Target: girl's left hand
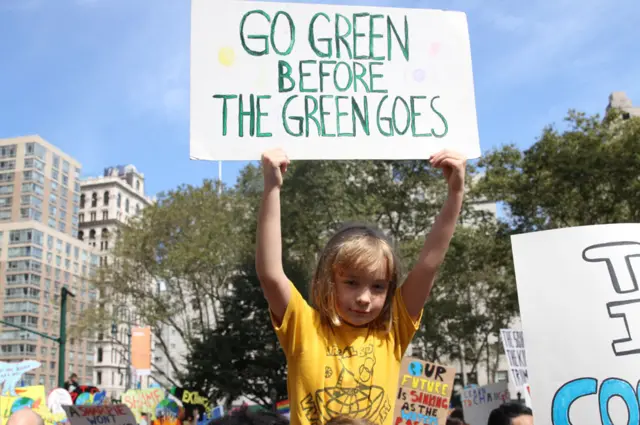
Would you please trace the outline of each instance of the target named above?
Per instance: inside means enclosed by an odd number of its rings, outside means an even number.
[[[449,188],[449,193],[462,193],[464,189],[466,162],[466,157],[456,152],[448,150],[443,150],[429,157],[430,162],[434,167],[443,169],[444,176]]]

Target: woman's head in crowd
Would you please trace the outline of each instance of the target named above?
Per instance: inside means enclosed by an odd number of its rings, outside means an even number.
[[[319,312],[324,322],[338,327],[344,323],[356,327],[371,326],[375,328],[388,330],[391,324],[393,297],[399,281],[399,261],[390,243],[382,232],[366,225],[349,225],[337,232],[328,242],[321,255],[311,284],[312,302]]]
[[[530,408],[518,402],[510,402],[502,405],[491,412],[488,421],[488,425],[533,425],[533,414]]]

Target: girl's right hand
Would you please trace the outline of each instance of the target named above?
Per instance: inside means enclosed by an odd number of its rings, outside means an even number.
[[[278,148],[264,152],[262,155],[262,161],[265,189],[271,187],[281,187],[283,183],[283,175],[286,171],[290,161],[289,159],[283,150]]]

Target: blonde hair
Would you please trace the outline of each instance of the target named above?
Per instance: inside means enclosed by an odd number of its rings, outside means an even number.
[[[347,270],[360,271],[372,273],[384,268],[385,278],[389,283],[386,299],[381,312],[368,326],[387,331],[391,329],[393,313],[392,309],[394,297],[400,275],[398,259],[391,245],[382,232],[366,225],[351,225],[343,228],[339,231],[329,240],[320,257],[311,285],[311,300],[313,305],[318,311],[323,323],[335,326],[339,326],[343,323],[336,309],[336,300],[335,277],[336,273]]]
[[[366,419],[357,418],[353,418],[346,416],[341,415],[333,418],[328,421],[325,425],[374,425],[374,423]]]

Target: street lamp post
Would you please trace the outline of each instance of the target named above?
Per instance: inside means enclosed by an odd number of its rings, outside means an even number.
[[[272,403],[272,408],[274,412],[277,412],[277,399],[278,393],[276,389],[274,388],[273,387],[270,391],[270,395]]]

